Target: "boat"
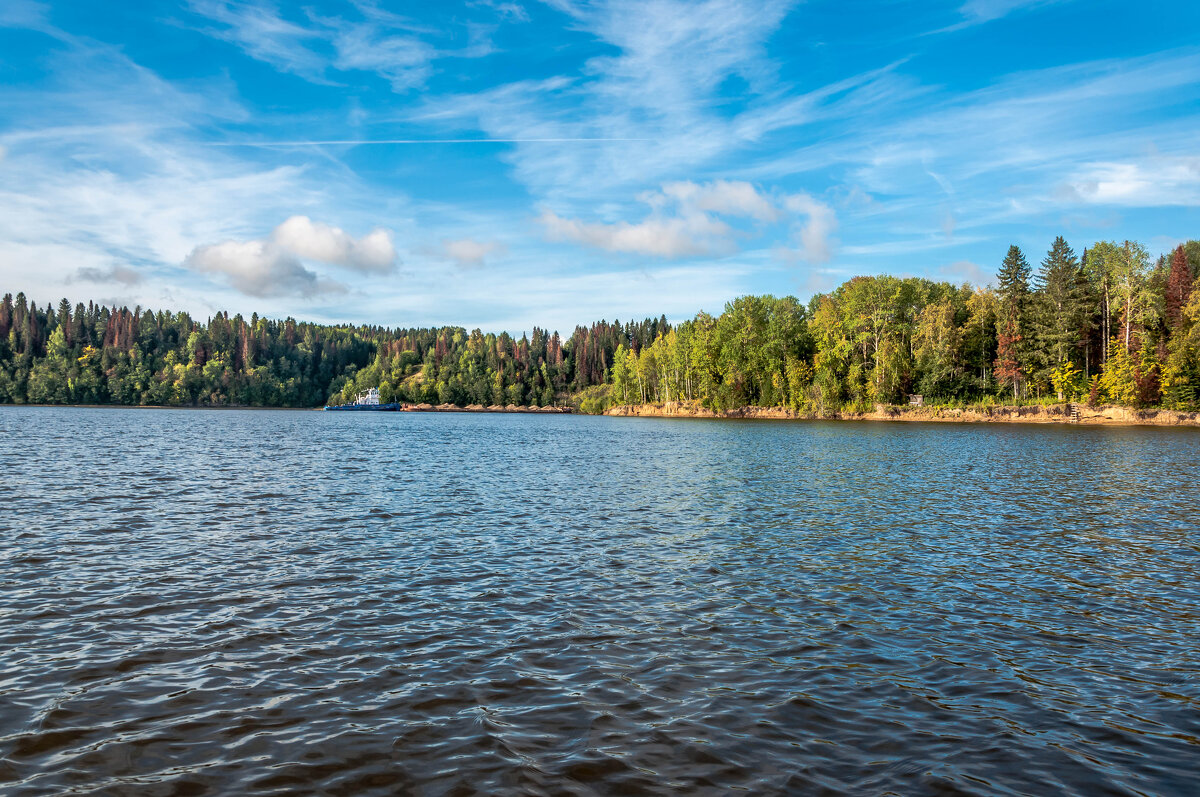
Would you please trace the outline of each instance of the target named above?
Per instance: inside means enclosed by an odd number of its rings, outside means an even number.
[[[381,403],[379,390],[373,386],[366,391],[356,395],[354,402],[348,404],[324,406],[324,410],[329,411],[397,411],[402,406],[398,403]]]

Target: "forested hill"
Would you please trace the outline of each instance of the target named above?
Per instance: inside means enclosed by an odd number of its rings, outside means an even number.
[[[1053,397],[1190,410],[1200,409],[1200,244],[1193,240],[1155,261],[1138,242],[1099,242],[1078,255],[1059,237],[1035,269],[1015,245],[1001,262],[995,289],[888,276],[858,277],[803,304],[793,297],[747,296],[730,301],[718,317],[703,313],[673,327],[664,318],[578,327],[567,340],[538,328],[520,339],[454,327],[423,329],[335,326],[219,314],[201,323],[182,313],[61,303],[39,307],[20,294],[0,302],[0,403],[69,403],[309,407],[347,400],[368,387],[378,387],[385,401],[492,405],[578,402],[592,412],[613,404],[690,401],[718,410],[747,405],[783,406],[820,416],[906,400],[908,393],[922,393],[928,402],[1028,401]]]
[[[202,323],[183,313],[77,304],[37,305],[22,294],[0,301],[0,403],[306,407],[348,399],[369,387],[378,387],[385,401],[546,405],[604,381],[615,350],[622,344],[643,348],[669,329],[665,318],[625,324],[600,322],[577,330],[568,341],[538,328],[520,339],[454,327],[428,329],[334,326],[220,313]]]

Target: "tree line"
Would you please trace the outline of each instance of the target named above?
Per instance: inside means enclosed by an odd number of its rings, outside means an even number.
[[[218,313],[202,323],[186,313],[75,304],[42,305],[8,293],[0,304],[0,403],[309,407],[351,401],[357,393],[376,386],[384,401],[468,405],[548,405],[572,402],[594,412],[611,405],[686,401],[721,410],[748,405],[787,407],[813,416],[870,409],[875,403],[902,403],[914,392],[933,402],[1073,400],[1200,410],[1200,242],[1191,241],[1154,261],[1139,242],[1099,242],[1077,255],[1062,237],[1055,240],[1035,271],[1020,248],[1012,246],[1000,265],[995,288],[891,276],[857,277],[803,304],[794,297],[745,296],[732,300],[717,317],[703,312],[675,326],[662,317],[626,323],[601,321],[576,328],[569,338],[537,328],[520,338],[455,327],[410,329],[360,325],[327,325]]]
[[[702,313],[657,337],[650,346],[623,345],[615,352],[609,401],[619,404],[689,401],[714,409],[730,409],[746,405],[779,406],[814,415],[867,411],[878,403],[904,403],[911,394],[922,394],[928,402],[1073,400],[1200,410],[1200,242],[1191,241],[1153,262],[1144,246],[1136,242],[1101,242],[1077,255],[1062,237],[1056,238],[1035,272],[1019,247],[1012,246],[1001,263],[995,288],[891,276],[857,277],[803,305],[791,297],[745,296],[728,303],[719,317]]]
[[[311,407],[352,401],[357,393],[376,386],[385,402],[544,405],[564,402],[583,389],[604,383],[618,345],[648,346],[668,325],[665,318],[623,324],[602,322],[578,328],[569,340],[538,328],[520,338],[455,327],[409,329],[345,325],[327,325],[218,313],[202,323],[188,314],[67,302],[39,306],[20,293],[0,300],[0,403],[287,407]]]

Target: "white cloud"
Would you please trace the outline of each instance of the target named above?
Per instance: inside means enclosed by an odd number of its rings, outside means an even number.
[[[390,34],[376,22],[348,23],[342,20],[326,20],[325,24],[331,35],[331,41],[337,53],[333,65],[340,70],[361,70],[374,72],[388,79],[396,92],[404,92],[422,86],[432,73],[431,63],[437,54],[434,48],[415,36],[407,34]]]
[[[785,197],[784,206],[789,212],[805,217],[792,225],[792,235],[796,248],[784,250],[783,254],[789,259],[797,258],[813,264],[828,262],[832,256],[834,243],[830,236],[837,230],[838,224],[835,212],[830,206],[803,192]]]
[[[505,246],[497,241],[481,241],[470,238],[461,239],[444,239],[438,252],[438,256],[452,261],[462,268],[481,266],[489,255],[505,252]]]
[[[186,267],[198,272],[225,274],[235,289],[247,295],[261,297],[298,296],[307,298],[346,290],[345,286],[324,277],[302,265],[301,259],[321,262],[361,273],[382,273],[391,271],[395,267],[396,255],[389,230],[377,229],[357,240],[339,228],[313,221],[305,216],[292,216],[275,228],[266,240],[232,241],[196,247],[183,262]]]
[[[1193,206],[1200,203],[1200,156],[1182,156],[1178,157],[1157,157],[1139,162],[1109,162],[1089,164],[1066,182],[1067,195],[1091,204],[1136,207]]]
[[[198,247],[185,259],[185,265],[198,272],[225,274],[235,289],[247,295],[261,298],[270,297],[299,296],[307,298],[330,293],[344,292],[346,287],[325,279],[305,268],[293,254],[272,243],[265,241],[229,241],[218,244]]]
[[[269,64],[281,70],[303,76],[311,80],[320,78],[324,71],[325,59],[306,44],[318,38],[316,33],[300,25],[282,18],[274,8],[266,4],[242,0],[191,0],[190,4],[193,11],[222,25],[223,29],[204,31],[215,37],[236,45],[251,57]]]
[[[766,231],[762,227],[752,230],[735,228],[718,216],[748,218],[767,223],[789,220],[798,249],[780,251],[789,259],[800,259],[812,263],[826,262],[831,257],[833,244],[829,236],[837,229],[836,214],[830,206],[802,192],[776,199],[747,182],[718,180],[706,183],[683,181],[666,183],[657,191],[642,192],[637,198],[651,208],[650,216],[640,222],[589,223],[562,217],[547,209],[539,219],[551,240],[569,241],[609,251],[650,255],[667,258],[728,254],[736,249],[735,237],[761,235]]]
[[[1195,156],[1197,114],[1163,119],[1157,110],[1165,105],[1195,105],[1200,55],[1182,49],[1140,58],[1103,60],[999,76],[990,86],[948,97],[939,93],[903,107],[880,103],[883,113],[854,120],[853,126],[837,124],[810,146],[769,155],[739,174],[747,179],[778,180],[831,170],[847,175],[846,181],[886,201],[876,201],[871,208],[846,209],[846,216],[855,218],[854,237],[886,240],[899,234],[918,235],[953,213],[956,243],[970,242],[961,232],[1028,219],[1043,223],[1049,213],[1107,202],[1148,207],[1193,204],[1200,200],[1194,182],[1189,185],[1186,159]],[[953,192],[929,191],[932,172]],[[1157,184],[1157,192],[1144,185],[1150,175]],[[1137,164],[1137,170],[1113,168],[1118,164]],[[1161,158],[1145,155],[1148,151],[1162,152]]]
[[[562,218],[547,209],[539,219],[551,240],[569,241],[609,251],[642,254],[671,258],[692,255],[716,254],[730,250],[732,245],[728,238],[730,230],[728,225],[705,214],[693,212],[675,218],[651,218],[636,224],[621,222],[610,224],[581,222],[577,220]]]
[[[767,196],[757,190],[752,184],[742,181],[717,180],[706,184],[699,184],[689,181],[670,182],[663,185],[660,193],[651,192],[643,195],[642,200],[658,208],[667,200],[673,200],[682,206],[705,212],[713,212],[719,214],[754,218],[761,221],[772,222],[778,220],[780,212]]]
[[[464,22],[471,45],[457,50],[440,50],[417,34],[446,36],[448,32],[416,28],[402,17],[384,10],[371,3],[353,3],[360,19],[321,16],[310,9],[305,9],[306,21],[300,22],[285,19],[275,6],[262,0],[190,0],[191,10],[220,26],[203,32],[238,46],[250,57],[319,84],[333,84],[326,75],[328,69],[373,72],[388,80],[396,92],[401,93],[423,86],[433,72],[432,65],[436,59],[448,57],[480,57],[494,51],[489,41],[479,39],[482,27],[469,21]],[[511,3],[494,12],[517,20],[523,9]]]
[[[782,116],[772,112],[781,102],[775,86],[775,64],[767,56],[765,44],[791,6],[791,0],[604,0],[595,3],[557,6],[573,18],[573,25],[616,53],[590,59],[579,74],[513,82],[488,91],[429,99],[422,120],[446,124],[448,131],[474,125],[491,138],[511,140],[550,139],[612,139],[581,144],[521,143],[504,157],[513,163],[516,177],[539,197],[560,204],[565,201],[594,202],[598,192],[668,180],[682,173],[693,173],[714,159],[758,139],[764,131],[795,123],[803,108]],[[743,113],[728,113],[729,99],[718,96],[731,80],[739,83],[738,103],[747,106]]]
[[[734,229],[716,215],[751,218],[761,221],[776,221],[780,216],[780,211],[768,196],[748,182],[718,180],[706,183],[679,181],[664,184],[658,191],[642,192],[637,199],[651,207],[651,215],[641,222],[589,223],[562,217],[549,210],[544,211],[539,220],[552,240],[569,241],[609,251],[642,254],[671,258],[702,255],[725,254],[734,250]]]
[[[390,231],[377,228],[357,241],[340,228],[310,220],[307,216],[298,215],[288,218],[271,233],[271,242],[280,248],[302,258],[316,260],[365,273],[387,273],[395,267],[396,253]]]

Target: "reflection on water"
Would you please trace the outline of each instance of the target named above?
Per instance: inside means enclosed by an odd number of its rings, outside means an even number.
[[[0,408],[4,478],[0,483],[0,789],[15,794],[80,791],[155,793],[494,793],[731,792],[1183,794],[1200,779],[1199,434],[1194,430],[1052,427],[677,421],[586,417]]]

